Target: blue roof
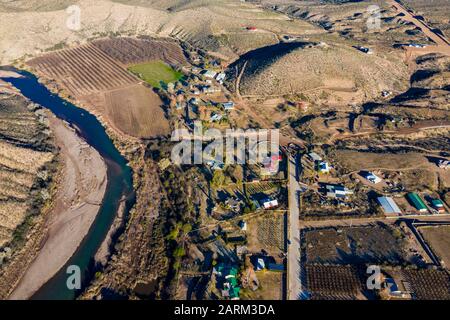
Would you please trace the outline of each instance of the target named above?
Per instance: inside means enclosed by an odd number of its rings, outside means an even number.
[[[399,207],[397,205],[392,198],[388,197],[380,197],[377,199],[380,204],[385,212],[385,213],[390,214],[397,213],[401,213],[401,211]]]

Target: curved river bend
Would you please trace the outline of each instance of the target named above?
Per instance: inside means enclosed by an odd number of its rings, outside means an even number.
[[[35,293],[32,299],[76,299],[77,292],[67,289],[66,283],[67,277],[66,270],[68,265],[78,265],[82,271],[82,282],[87,283],[93,277],[94,257],[105,237],[118,211],[121,199],[126,198],[126,213],[134,202],[134,195],[132,181],[132,172],[125,159],[115,147],[113,143],[106,133],[104,128],[95,116],[52,93],[32,74],[21,70],[9,69],[23,76],[19,78],[2,78],[20,90],[22,94],[30,100],[48,109],[59,118],[74,126],[81,137],[90,145],[97,150],[106,162],[108,181],[103,201],[96,218],[89,232],[68,262],[57,274]]]

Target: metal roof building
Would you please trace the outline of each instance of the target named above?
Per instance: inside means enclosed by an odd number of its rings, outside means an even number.
[[[321,158],[317,153],[313,152],[312,152],[308,154],[309,158],[313,161],[320,161],[322,160],[322,156]]]
[[[412,192],[407,194],[407,198],[410,202],[417,210],[421,212],[425,212],[428,211],[428,210],[425,204],[419,196],[415,193]]]
[[[392,214],[401,213],[401,210],[397,205],[394,200],[390,197],[378,197],[377,199],[386,214]]]

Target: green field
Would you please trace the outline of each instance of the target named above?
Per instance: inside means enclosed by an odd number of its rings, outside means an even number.
[[[161,88],[166,84],[180,80],[183,76],[182,73],[174,70],[169,66],[161,61],[154,61],[135,65],[128,69],[135,74],[155,88]]]

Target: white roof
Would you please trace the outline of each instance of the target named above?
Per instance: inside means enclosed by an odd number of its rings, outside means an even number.
[[[208,71],[204,72],[204,76],[207,77],[213,78],[215,77],[217,73],[216,72],[211,70],[206,70]]]
[[[322,159],[317,153],[313,152],[312,152],[308,154],[310,158],[314,160],[315,161],[321,161]]]
[[[263,203],[265,209],[267,209],[278,206],[278,201],[276,200],[270,200],[272,201],[267,201]]]

